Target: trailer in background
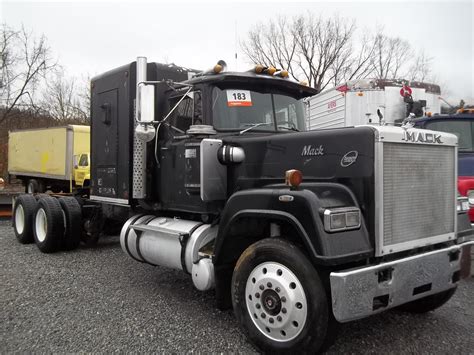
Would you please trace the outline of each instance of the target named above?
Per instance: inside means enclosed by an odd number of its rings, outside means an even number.
[[[50,188],[54,192],[71,192],[75,188],[88,188],[90,180],[90,126],[69,125],[68,126],[14,131],[9,132],[8,153],[8,171],[10,176],[14,176],[22,181],[27,193],[43,192]]]
[[[349,82],[327,90],[307,99],[307,126],[309,130],[352,126],[383,122],[391,124],[400,122],[411,114],[417,117],[428,115],[439,114],[441,110],[440,89],[438,85],[419,82],[412,82],[404,80],[390,80],[362,79]]]

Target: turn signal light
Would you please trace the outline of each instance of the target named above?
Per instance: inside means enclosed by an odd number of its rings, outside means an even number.
[[[297,187],[301,184],[303,178],[302,175],[301,171],[294,169],[285,172],[285,184],[292,187],[296,188]]]

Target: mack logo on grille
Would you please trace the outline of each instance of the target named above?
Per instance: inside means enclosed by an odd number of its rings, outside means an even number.
[[[411,142],[432,143],[444,144],[441,140],[441,135],[432,133],[418,132],[412,132],[404,131],[402,140],[404,141]]]
[[[322,145],[316,146],[311,145],[308,145],[304,146],[302,151],[301,156],[323,156],[324,154],[324,149]]]
[[[340,163],[342,167],[347,167],[351,165],[356,162],[358,156],[358,152],[356,151],[349,151],[343,156]]]

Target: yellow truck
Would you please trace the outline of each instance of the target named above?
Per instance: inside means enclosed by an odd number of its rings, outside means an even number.
[[[10,177],[15,177],[22,180],[26,193],[44,192],[48,190],[55,192],[72,192],[78,189],[88,189],[90,181],[90,126],[68,125],[67,126],[38,129],[32,129],[13,131],[9,131],[8,152],[8,170]]]

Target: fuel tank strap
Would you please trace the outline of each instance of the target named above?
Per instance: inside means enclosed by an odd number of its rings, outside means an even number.
[[[134,223],[144,215],[137,215],[131,222],[127,228],[124,239],[124,244],[127,254],[135,260],[143,263],[144,261],[138,259],[131,253],[129,248],[128,241],[129,233],[132,228],[133,224]]]
[[[140,250],[139,243],[143,231],[135,230],[137,236],[136,239],[136,250],[139,257],[145,262],[149,264],[155,266],[159,266],[146,260],[145,259],[142,254]],[[156,216],[152,216],[150,217],[141,223],[144,223],[145,225],[151,221],[156,218]]]
[[[136,247],[136,251],[138,255],[141,260],[135,257],[129,252],[132,258],[136,260],[141,262],[150,264],[154,266],[158,266],[154,264],[147,261],[143,256],[140,250],[139,243],[143,230],[140,228],[136,228],[142,226],[133,226],[132,224],[128,227],[134,230],[136,234],[136,244],[135,242]],[[145,225],[157,217],[155,216],[151,216],[149,217],[140,223],[146,224]],[[127,232],[125,243],[126,241],[126,245],[128,245],[128,236],[129,234]]]
[[[187,270],[186,265],[185,255],[186,249],[186,245],[188,241],[191,236],[197,229],[203,225],[205,224],[203,223],[197,223],[188,233],[184,233],[180,234],[179,239],[181,246],[180,260],[183,271],[189,274],[191,272]]]

